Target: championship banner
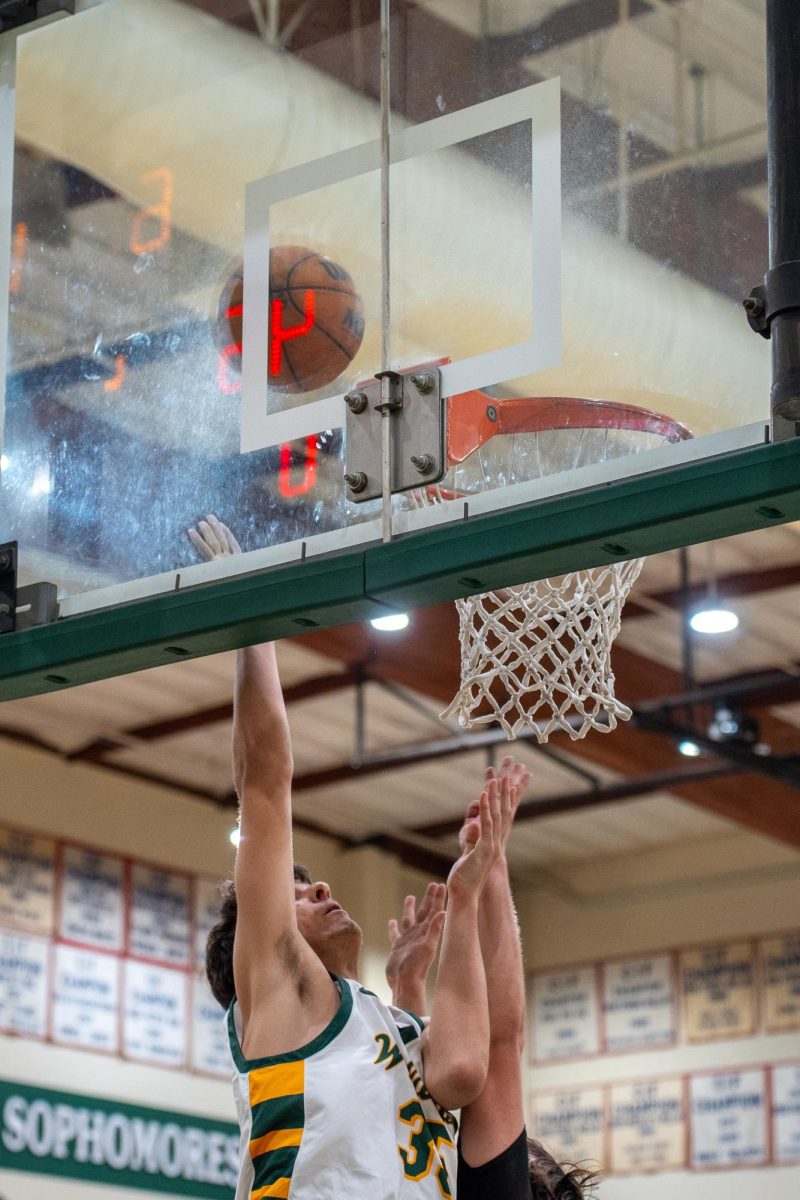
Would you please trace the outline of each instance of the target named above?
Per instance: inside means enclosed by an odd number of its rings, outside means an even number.
[[[800,932],[777,937],[765,939],[760,942],[760,951],[764,984],[764,1018],[766,1031],[772,1033],[794,1030],[800,1028]]]
[[[774,1163],[781,1165],[800,1163],[800,1064],[774,1066],[772,1074],[773,1148]]]
[[[61,937],[94,948],[120,952],[124,949],[124,865],[121,859],[102,855],[77,847],[68,846],[63,849],[61,898],[58,929]]]
[[[49,943],[43,939],[0,931],[0,1022],[0,1029],[11,1033],[39,1038],[46,1036],[47,1027]]]
[[[188,877],[135,863],[132,873],[129,953],[139,957],[187,967],[190,962],[190,910]]]
[[[669,954],[605,963],[603,969],[603,1006],[605,1017],[606,1048],[608,1052],[639,1049],[650,1046],[671,1044],[676,1038],[676,1003],[673,959]]]
[[[10,830],[0,829],[0,925],[47,936],[53,932],[53,918],[55,869],[55,843],[51,840]]]
[[[119,1052],[119,985],[120,961],[116,956],[84,950],[66,945],[56,945],[55,958],[52,1011],[52,1036],[56,1042],[112,1053]]]
[[[686,1166],[687,1145],[683,1079],[676,1078],[633,1084],[617,1084],[610,1087],[611,1127],[611,1172],[617,1174],[639,1174],[680,1169]]]
[[[689,1042],[696,1042],[751,1035],[756,1027],[755,962],[754,948],[748,941],[702,947],[680,952],[680,967],[683,1015],[686,1038]]]
[[[556,1158],[585,1165],[592,1169],[604,1166],[606,1158],[604,1105],[603,1088],[596,1087],[535,1094],[533,1098],[533,1110],[535,1137],[546,1144]]]
[[[124,1052],[126,1056],[155,1064],[182,1067],[186,1065],[186,1044],[188,1028],[188,976],[182,972],[128,960],[125,964],[124,1003]]]
[[[237,1179],[240,1131],[232,1123],[71,1093],[0,1081],[0,1161],[6,1170],[28,1172],[52,1177],[75,1179],[110,1187],[124,1187],[153,1192],[182,1194],[204,1200],[230,1200]],[[43,1180],[41,1191],[46,1196],[49,1184]]]
[[[225,1011],[214,998],[205,976],[195,976],[192,985],[192,1023],[191,1064],[193,1070],[230,1079],[232,1067]]]
[[[767,1113],[768,1109],[765,1072],[762,1068],[692,1076],[690,1081],[691,1103],[691,1164],[695,1169],[760,1165],[768,1160]]]
[[[220,906],[219,884],[217,880],[206,877],[196,877],[194,881],[194,965],[196,970],[205,971],[205,954],[207,937],[211,929],[219,920]]]
[[[589,967],[541,973],[534,976],[532,992],[533,1016],[533,1052],[535,1061],[547,1061],[556,1059],[595,1055],[600,1052],[599,1006],[596,968]]]

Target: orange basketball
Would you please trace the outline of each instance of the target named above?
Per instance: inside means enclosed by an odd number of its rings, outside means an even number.
[[[270,331],[268,372],[270,386],[286,393],[301,393],[324,386],[343,372],[359,349],[364,333],[363,305],[350,275],[343,267],[320,252],[302,246],[278,246],[270,251]],[[218,326],[228,366],[241,370],[243,274],[240,266],[228,280],[221,294],[218,311]]]

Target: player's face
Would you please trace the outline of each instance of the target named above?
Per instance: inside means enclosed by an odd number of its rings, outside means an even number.
[[[354,941],[360,943],[361,930],[344,909],[333,898],[328,884],[320,881],[307,884],[295,881],[295,905],[299,932],[319,956],[327,968],[336,971],[338,963],[337,956],[345,944],[351,947]]]

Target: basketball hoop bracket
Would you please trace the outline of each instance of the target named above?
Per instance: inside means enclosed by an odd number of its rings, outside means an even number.
[[[360,384],[344,397],[347,407],[346,424],[345,475],[349,499],[358,504],[382,496],[381,467],[382,457],[381,426],[384,410],[388,408],[392,424],[392,465],[391,490],[393,494],[435,483],[442,479],[447,467],[445,452],[445,408],[441,392],[441,375],[438,364],[426,364],[396,372],[386,372]],[[390,390],[391,400],[387,404],[387,394]]]
[[[17,555],[18,545],[15,541],[0,545],[0,634],[12,632],[16,629],[17,580]]]

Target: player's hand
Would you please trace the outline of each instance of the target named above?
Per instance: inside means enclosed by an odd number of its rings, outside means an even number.
[[[406,897],[401,920],[391,919],[388,924],[390,952],[386,967],[386,978],[394,993],[401,982],[407,987],[413,982],[424,985],[436,954],[444,922],[446,895],[446,884],[429,883],[418,909],[413,894]]]
[[[241,549],[236,539],[229,528],[221,522],[214,514],[209,514],[205,520],[201,519],[198,523],[197,529],[191,528],[187,530],[187,534],[202,560],[206,562],[228,557],[241,553]]]
[[[479,798],[476,815],[464,822],[460,836],[461,856],[451,870],[448,880],[448,890],[451,898],[456,895],[465,896],[473,894],[478,896],[493,866],[500,858],[502,851],[501,839],[503,826],[506,820],[510,826],[513,790],[507,779],[500,784],[492,778]]]
[[[512,825],[520,802],[530,782],[530,773],[524,765],[516,761],[510,756],[505,756],[498,772],[492,766],[486,769],[486,787],[493,779],[501,787],[501,806],[500,847],[501,855],[505,853]],[[478,801],[474,801],[468,806],[458,840],[460,848],[464,849],[467,826],[477,818],[479,807]],[[507,793],[502,792],[505,786]]]
[[[501,785],[504,780],[508,781],[511,791],[511,806],[510,813],[505,813],[501,832],[502,852],[505,853],[512,825],[520,803],[530,783],[531,778],[530,771],[520,762],[516,761],[510,756],[504,756],[499,771],[490,766],[486,772],[486,783],[495,778]]]

